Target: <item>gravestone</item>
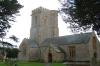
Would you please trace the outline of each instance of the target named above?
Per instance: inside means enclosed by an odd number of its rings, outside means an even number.
[[[16,66],[18,66],[17,62],[15,65]]]
[[[94,56],[90,62],[90,66],[98,66],[97,60],[95,56]]]

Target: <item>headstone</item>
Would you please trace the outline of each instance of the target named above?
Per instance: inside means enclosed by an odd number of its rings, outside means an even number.
[[[94,56],[90,62],[90,66],[98,66],[98,65],[97,61],[95,57]]]
[[[16,66],[18,66],[17,62],[15,65]]]

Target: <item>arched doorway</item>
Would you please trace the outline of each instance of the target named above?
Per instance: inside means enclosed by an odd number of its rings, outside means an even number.
[[[51,63],[52,63],[52,54],[50,52],[48,55],[48,62]]]

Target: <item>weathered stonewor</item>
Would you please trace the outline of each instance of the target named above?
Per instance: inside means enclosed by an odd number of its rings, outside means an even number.
[[[90,66],[99,66],[97,61],[95,57],[93,57],[90,62]]]
[[[99,66],[97,61],[95,57],[93,57],[90,61],[90,63],[82,62],[66,62],[65,64],[68,66]]]

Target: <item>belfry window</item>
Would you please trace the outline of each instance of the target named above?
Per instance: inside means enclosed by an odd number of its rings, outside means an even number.
[[[48,19],[46,15],[44,18],[44,22],[45,26],[48,26]]]
[[[37,24],[37,16],[35,16],[35,24]]]
[[[68,46],[68,54],[69,58],[75,58],[76,54],[75,50],[75,46]]]

